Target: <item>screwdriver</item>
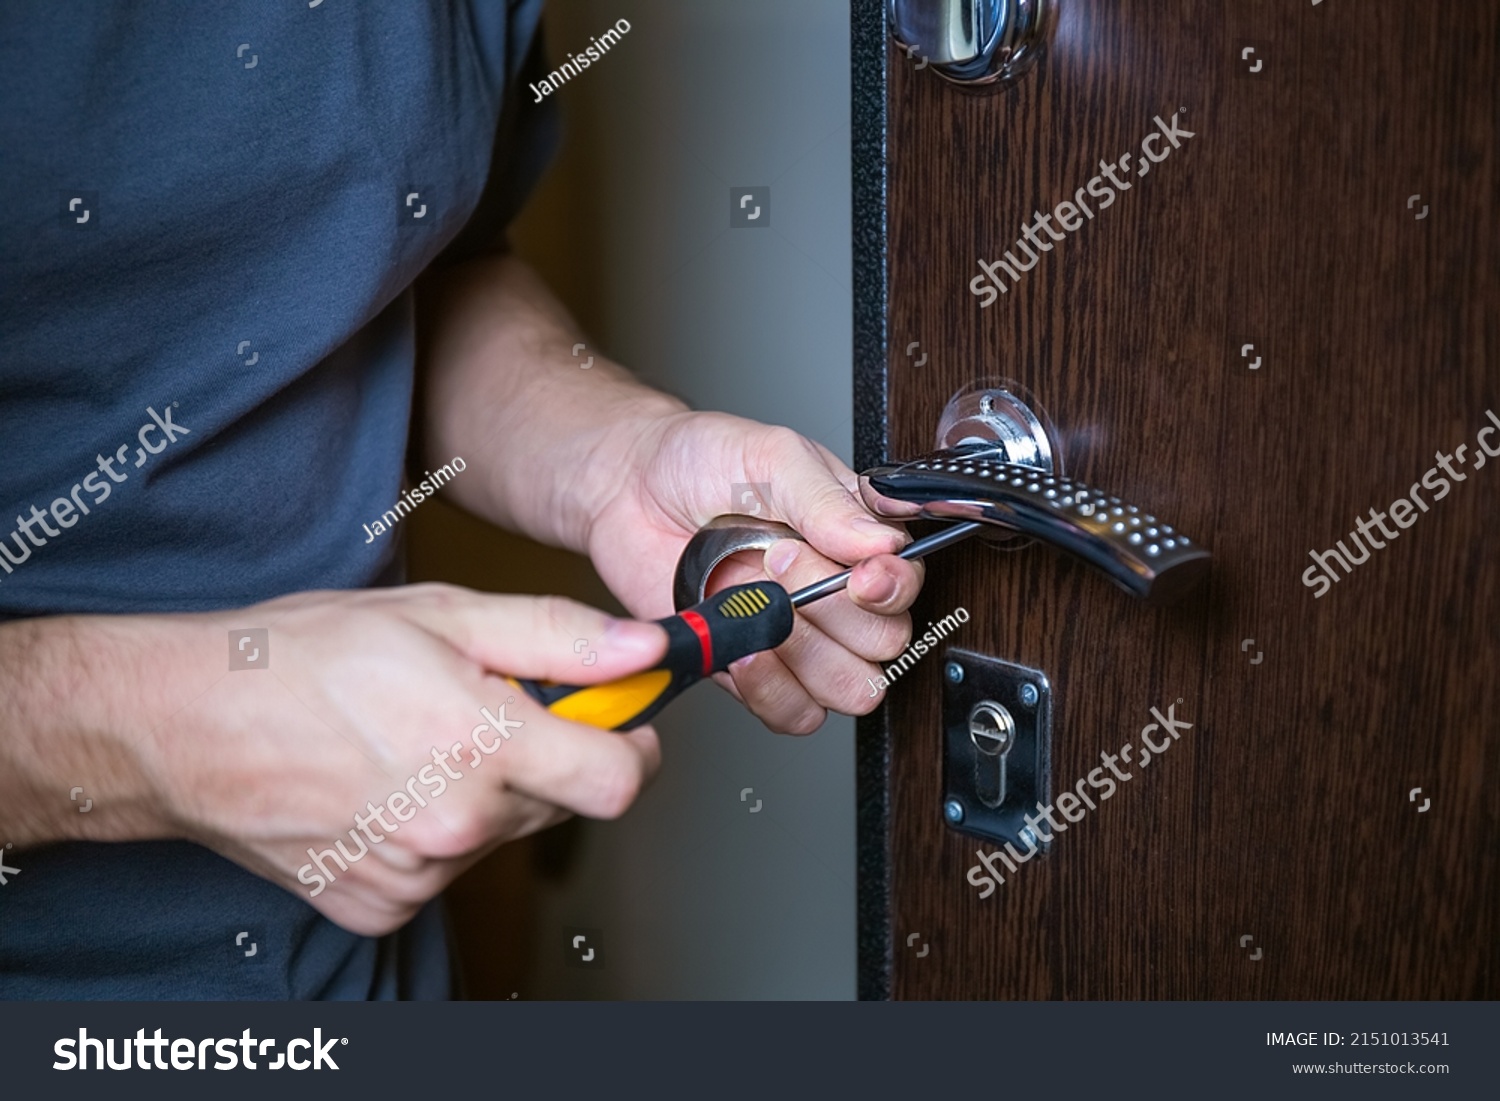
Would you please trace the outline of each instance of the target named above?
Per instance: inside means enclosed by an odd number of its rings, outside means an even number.
[[[608,730],[623,731],[646,723],[685,689],[747,655],[776,648],[792,634],[795,609],[844,589],[853,573],[851,568],[789,594],[783,586],[771,581],[752,582],[726,588],[689,609],[656,622],[668,632],[669,644],[665,657],[652,669],[602,684],[583,686],[517,679],[520,688],[558,717]],[[985,527],[980,521],[959,522],[908,545],[898,556],[912,561],[959,541]]]

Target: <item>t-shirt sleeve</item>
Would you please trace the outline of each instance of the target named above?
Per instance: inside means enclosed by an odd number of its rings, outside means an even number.
[[[538,24],[519,26],[512,22],[512,35],[527,35],[529,42],[512,40],[513,49],[506,53],[517,61],[507,74],[499,119],[495,133],[488,174],[480,200],[463,229],[434,261],[435,266],[454,264],[483,254],[508,252],[507,230],[553,158],[561,137],[561,121],[554,96],[535,102],[527,89],[546,75],[547,67],[543,27]]]

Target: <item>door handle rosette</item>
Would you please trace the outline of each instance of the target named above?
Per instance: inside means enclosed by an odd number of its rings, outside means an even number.
[[[1206,574],[1212,555],[1192,540],[1138,506],[1072,479],[998,457],[1005,453],[991,444],[970,443],[937,451],[912,461],[872,468],[860,478],[883,497],[920,506],[922,517],[940,520],[979,520],[1037,539],[1069,553],[1095,567],[1130,594],[1152,602],[1169,602],[1189,590]]]
[[[887,16],[891,34],[901,48],[922,58],[919,68],[931,64],[934,71],[952,83],[971,86],[990,85],[1015,79],[1035,62],[1048,39],[1055,0],[886,0]]]

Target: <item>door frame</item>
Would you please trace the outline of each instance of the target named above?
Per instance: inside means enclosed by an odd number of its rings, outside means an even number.
[[[851,159],[854,469],[866,470],[888,460],[889,360],[887,222],[888,178],[887,144],[889,39],[884,0],[850,0],[851,32]],[[890,874],[891,734],[889,703],[883,699],[878,708],[856,721],[856,834],[857,996],[862,1000],[887,1000],[891,997],[893,970],[891,926],[892,891]]]

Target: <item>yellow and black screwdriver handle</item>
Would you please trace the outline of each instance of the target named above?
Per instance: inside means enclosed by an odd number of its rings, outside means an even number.
[[[764,581],[733,586],[676,615],[656,621],[669,633],[668,653],[656,667],[609,683],[581,686],[529,680],[516,680],[523,691],[561,718],[615,731],[627,730],[647,722],[680,693],[707,676],[725,669],[733,662],[748,655],[777,647],[791,635],[795,614],[788,591],[774,582]]]

